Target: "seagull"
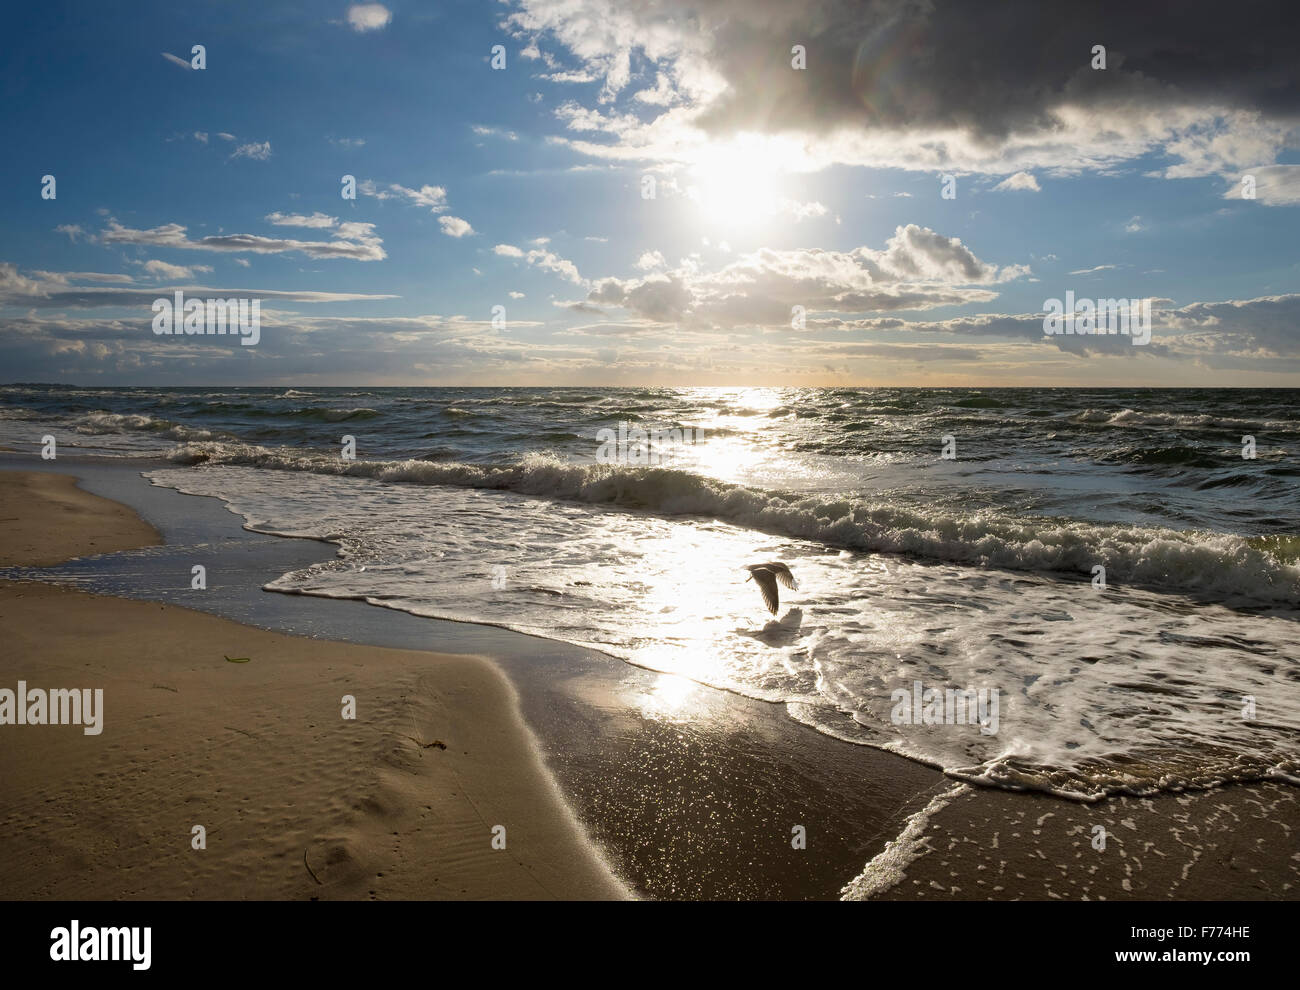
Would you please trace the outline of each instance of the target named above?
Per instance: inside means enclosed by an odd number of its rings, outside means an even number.
[[[797,584],[788,566],[780,562],[770,562],[745,566],[751,576],[746,581],[753,579],[759,587],[768,610],[774,615],[778,612],[779,598],[777,582],[790,589],[797,590]]]

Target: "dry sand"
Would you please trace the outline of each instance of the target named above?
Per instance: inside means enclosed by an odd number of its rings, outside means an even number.
[[[0,725],[0,898],[136,898],[261,899],[606,898],[627,896],[584,838],[542,764],[506,677],[483,658],[374,648],[274,634],[187,609],[98,596],[30,583],[0,582],[0,688],[103,688],[103,734],[88,737],[80,726]],[[70,477],[24,472],[0,472],[0,515],[5,525],[4,562],[49,564],[68,557],[157,543],[159,534],[124,507],[81,491]],[[356,720],[341,717],[344,694],[356,697]],[[194,825],[206,828],[206,849],[192,848]],[[493,828],[505,826],[506,849],[493,849]]]

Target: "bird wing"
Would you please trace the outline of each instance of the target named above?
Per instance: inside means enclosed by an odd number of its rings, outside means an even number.
[[[773,573],[783,586],[793,590],[798,590],[797,584],[788,566],[781,562],[768,562],[756,565],[749,565],[748,569],[763,568]]]
[[[750,570],[753,578],[760,589],[765,603],[770,612],[775,615],[778,611],[779,595],[775,575],[770,571],[761,567],[757,567]]]
[[[783,563],[774,563],[766,566],[773,571],[781,584],[790,589],[797,590],[797,584],[788,566]]]

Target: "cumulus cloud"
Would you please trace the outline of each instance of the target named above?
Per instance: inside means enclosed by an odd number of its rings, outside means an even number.
[[[1163,325],[1172,330],[1194,331],[1197,345],[1218,354],[1239,354],[1253,352],[1271,356],[1300,357],[1300,294],[1286,294],[1242,300],[1231,300],[1216,302],[1198,302],[1164,313]]]
[[[460,238],[474,233],[471,224],[464,219],[452,216],[444,216],[439,218],[439,224],[443,234],[455,238]]]
[[[694,263],[639,279],[606,278],[595,283],[587,296],[590,303],[621,307],[637,318],[699,329],[730,329],[748,326],[789,326],[793,306],[802,306],[806,312],[857,313],[916,310],[992,301],[998,294],[984,286],[1020,277],[1029,271],[1022,265],[999,267],[981,260],[959,240],[914,224],[898,227],[883,249],[861,247],[845,252],[816,249],[785,250],[763,249],[743,255],[715,272],[700,271]]]
[[[347,23],[355,32],[362,33],[382,29],[390,23],[392,16],[391,12],[382,4],[374,3],[352,4],[347,11]]]

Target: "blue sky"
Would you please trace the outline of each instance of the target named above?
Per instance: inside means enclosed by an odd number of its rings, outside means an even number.
[[[3,51],[5,220],[0,230],[0,372],[5,379],[114,384],[823,384],[1300,385],[1300,260],[1296,236],[1300,185],[1293,37],[1257,17],[1243,29],[1152,20],[1107,5],[1060,20],[1032,14],[993,23],[970,5],[909,3],[642,2],[514,0],[428,4],[45,4],[25,10]],[[263,331],[255,348],[226,337],[156,337],[150,301],[180,289],[190,297],[261,298]],[[1074,295],[1153,300],[1153,340],[1143,348],[1125,337],[1043,337],[1044,300]],[[1105,69],[1093,68],[1093,44],[1108,42]],[[354,201],[339,196],[344,174],[360,186]],[[204,46],[206,67],[189,68],[192,45]],[[56,198],[41,198],[43,175],[56,177]],[[1243,175],[1255,181],[1255,199],[1239,197]],[[505,68],[490,65],[493,45],[504,46]]]

